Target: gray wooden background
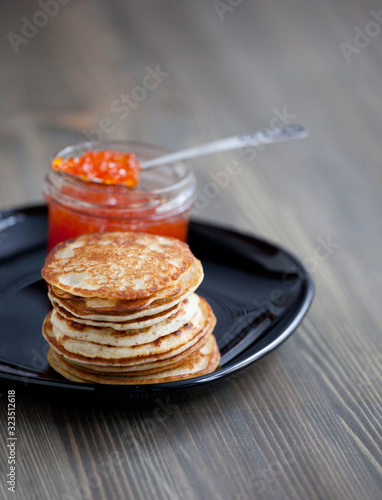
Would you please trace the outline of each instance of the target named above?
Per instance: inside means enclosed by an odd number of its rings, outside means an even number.
[[[298,122],[309,128],[310,136],[303,140],[260,148],[244,155],[234,151],[194,161],[198,179],[198,203],[193,217],[239,229],[279,243],[300,257],[311,272],[317,286],[316,299],[306,319],[294,335],[273,354],[217,388],[213,393],[165,408],[165,421],[153,421],[153,411],[57,402],[20,392],[17,401],[18,451],[17,494],[6,491],[6,397],[1,398],[0,490],[2,498],[39,499],[250,499],[380,499],[382,484],[381,427],[382,309],[381,305],[382,187],[382,2],[366,0],[333,1],[167,0],[116,1],[64,0],[16,1],[4,0],[0,6],[0,209],[42,202],[42,181],[53,154],[61,147],[92,137],[136,139],[176,149],[284,123]],[[211,182],[222,175],[230,161],[237,162],[239,172],[211,196]]]

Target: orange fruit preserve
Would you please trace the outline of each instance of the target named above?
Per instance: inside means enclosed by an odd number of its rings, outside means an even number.
[[[56,170],[77,176],[87,181],[95,181],[102,182],[106,184],[124,184],[129,187],[136,187],[139,183],[139,173],[141,169],[140,163],[133,153],[126,153],[107,150],[103,151],[88,151],[81,156],[66,159],[58,157],[53,160],[52,169]]]
[[[57,244],[67,239],[73,238],[85,233],[112,231],[136,231],[174,237],[184,241],[187,239],[188,227],[188,220],[182,216],[172,217],[165,221],[158,222],[153,219],[142,220],[137,222],[125,220],[118,218],[101,218],[94,214],[92,215],[78,212],[51,200],[48,207],[49,215],[48,232],[49,236],[48,241],[48,252]]]
[[[188,213],[193,201],[194,187],[193,179],[186,194],[184,187],[180,193],[178,179],[172,179],[174,188],[163,185],[163,177],[174,175],[167,166],[168,172],[150,173],[151,177],[145,180],[143,174],[141,180],[141,166],[134,153],[105,149],[87,151],[81,155],[67,157],[58,155],[53,161],[50,171],[46,178],[44,193],[48,206],[48,250],[52,249],[56,244],[84,233],[112,231],[138,231],[174,237],[186,242],[188,229]],[[159,189],[155,183],[157,178],[159,183]]]

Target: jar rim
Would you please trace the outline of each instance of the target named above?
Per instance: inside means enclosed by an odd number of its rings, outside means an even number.
[[[184,175],[174,182],[166,186],[150,190],[137,190],[122,184],[112,184],[108,185],[100,181],[83,179],[73,174],[58,171],[50,168],[50,171],[62,178],[67,179],[75,183],[78,183],[88,189],[99,189],[100,186],[107,188],[111,187],[117,190],[129,192],[130,196],[136,193],[141,193],[157,195],[165,194],[174,190],[180,189],[182,185],[186,185],[194,180],[194,176],[192,167],[189,161],[181,161],[173,165],[175,166],[183,165],[185,169]],[[129,152],[133,152],[139,160],[141,155],[134,150],[130,151],[131,147],[136,149],[143,148],[149,150],[156,151],[157,155],[170,153],[171,150],[152,144],[134,140],[115,139],[107,141],[85,141],[72,145],[67,146],[57,151],[53,158],[61,157],[76,151],[81,154],[91,150],[101,151],[107,149],[113,149],[113,146],[122,147],[130,147]],[[146,159],[153,159],[155,156],[148,155]],[[161,167],[165,167],[171,164],[165,164]]]
[[[91,210],[100,208],[108,213],[119,214],[126,216],[144,217],[148,208],[155,209],[156,216],[163,217],[167,214],[176,213],[189,209],[195,201],[196,187],[196,179],[191,165],[187,162],[180,162],[173,164],[168,164],[142,172],[140,186],[135,189],[122,184],[110,184],[82,179],[78,176],[50,168],[45,177],[45,182],[43,192],[46,200],[54,200],[76,210],[86,210],[87,214]],[[59,156],[68,158],[76,155],[80,155],[90,150],[100,151],[106,148],[135,153],[138,159],[149,159],[162,154],[166,154],[167,150],[161,147],[137,141],[118,140],[99,142],[86,141],[66,147],[57,152],[54,158]]]

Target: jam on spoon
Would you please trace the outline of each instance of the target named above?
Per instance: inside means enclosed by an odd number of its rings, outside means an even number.
[[[110,185],[123,184],[129,187],[136,187],[139,183],[141,164],[133,153],[129,153],[107,150],[101,151],[88,151],[81,156],[64,159],[59,157],[54,159],[51,166],[54,170],[77,176],[82,179],[88,181],[99,182]]]

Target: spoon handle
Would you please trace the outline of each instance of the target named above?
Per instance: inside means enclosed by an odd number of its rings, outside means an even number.
[[[161,165],[215,153],[252,146],[257,146],[261,144],[266,144],[283,141],[289,139],[306,137],[308,133],[304,127],[299,125],[288,125],[278,128],[264,129],[253,134],[236,136],[219,140],[213,142],[165,155],[149,160],[141,162],[142,168],[147,169]]]

